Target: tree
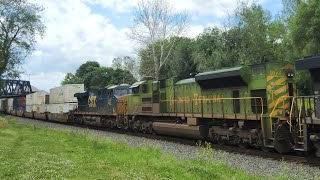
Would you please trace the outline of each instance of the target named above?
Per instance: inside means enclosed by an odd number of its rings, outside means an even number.
[[[159,79],[160,77],[161,68],[165,65],[169,59],[172,50],[176,42],[177,37],[181,35],[184,31],[187,25],[188,15],[185,13],[180,13],[174,12],[173,7],[167,0],[155,0],[149,1],[145,0],[141,0],[138,5],[134,12],[134,25],[130,28],[130,32],[129,37],[134,40],[140,43],[146,47],[151,47],[152,51],[152,59],[155,79]],[[159,45],[159,51],[157,51],[156,45]],[[168,44],[166,43],[168,40]]]
[[[194,60],[197,64],[197,71],[201,71],[211,70],[214,69],[222,67],[219,65],[222,60],[221,59],[222,55],[227,52],[222,53],[223,49],[224,41],[222,34],[222,31],[218,28],[206,28],[202,33],[197,36],[195,43],[195,50],[192,55],[194,59]]]
[[[87,62],[83,64],[77,69],[75,74],[69,73],[68,72],[64,79],[61,83],[62,85],[69,84],[77,84],[82,83],[84,84],[86,89],[88,90],[108,87],[111,85],[123,84],[124,83],[131,84],[135,82],[135,80],[131,73],[129,71],[120,69],[116,69],[109,67],[101,67],[99,63],[94,61],[87,61]]]
[[[91,72],[100,67],[100,64],[98,62],[94,61],[87,61],[87,62],[81,65],[76,71],[75,76],[79,77],[83,77],[87,74]]]
[[[64,79],[61,83],[62,85],[69,84],[78,84],[82,83],[82,79],[81,79],[73,74],[71,73],[67,73]]]
[[[36,42],[36,36],[38,35],[43,36],[45,29],[45,27],[41,19],[41,13],[44,9],[40,6],[27,0],[0,0],[0,74],[1,76],[5,75],[9,77],[18,77],[20,72],[17,68],[23,61],[25,57],[31,53],[33,49]]]
[[[115,69],[120,69],[129,71],[135,78],[135,79],[139,79],[139,67],[138,63],[135,58],[128,56],[124,56],[122,57],[118,57],[113,59],[112,63],[112,67]]]
[[[300,58],[305,56],[316,55],[320,54],[320,30],[319,32],[320,26],[320,0],[308,0],[306,1],[302,1],[298,4],[296,9],[296,13],[291,16],[291,20],[289,25],[289,29],[291,33],[292,37],[293,49],[296,54],[296,58]]]
[[[239,61],[243,64],[248,64],[261,63],[269,61],[275,61],[272,51],[272,46],[268,38],[269,26],[271,22],[271,13],[268,11],[263,9],[261,5],[256,4],[248,5],[241,3],[236,10],[236,17],[235,15],[236,24],[235,29],[236,27],[240,36],[240,42],[238,42],[237,47],[239,54]]]
[[[180,37],[176,39],[176,44],[173,49],[172,53],[169,58],[170,58],[166,67],[167,71],[167,77],[179,76],[182,77],[187,77],[192,73],[196,72],[196,64],[194,60],[192,55],[194,50],[194,42],[192,39],[185,37]]]
[[[176,76],[183,76],[185,77],[196,71],[196,66],[192,58],[193,48],[194,42],[192,39],[185,37],[176,37],[176,42],[171,54],[168,58],[168,63],[161,68],[160,73],[162,78],[166,78]],[[152,46],[145,47],[147,48],[140,49],[139,53],[140,61],[139,73],[141,77],[154,77],[153,65],[152,58]],[[160,50],[160,43],[156,41],[156,51],[159,52]],[[166,43],[167,44],[171,43],[168,40]]]

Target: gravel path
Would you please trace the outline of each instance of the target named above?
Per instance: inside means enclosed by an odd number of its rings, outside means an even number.
[[[224,151],[213,150],[212,152],[214,158],[228,163],[229,166],[239,168],[253,175],[266,176],[270,178],[280,175],[291,176],[295,179],[320,179],[320,167],[311,167],[307,165],[303,165],[294,163],[282,162],[274,160],[239,154],[233,153],[224,152]],[[19,123],[28,124],[34,125],[40,127],[46,127],[56,129],[62,129],[82,131],[88,131],[93,134],[106,137],[112,140],[126,143],[131,146],[137,146],[148,145],[158,147],[162,149],[166,152],[173,154],[182,159],[194,159],[201,151],[199,147],[187,145],[180,144],[161,140],[149,139],[142,137],[133,136],[124,134],[119,134],[111,132],[97,130],[71,126],[60,124],[25,118],[11,116],[7,116],[14,119]],[[212,153],[209,151],[204,151],[207,153]]]

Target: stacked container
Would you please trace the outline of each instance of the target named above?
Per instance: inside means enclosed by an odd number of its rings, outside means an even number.
[[[50,103],[47,107],[47,111],[54,114],[68,113],[71,110],[75,109],[77,106],[77,98],[73,96],[75,93],[79,93],[84,91],[84,84],[67,84],[69,85],[65,85],[51,89],[50,90]]]
[[[11,114],[12,113],[14,109],[13,108],[13,98],[8,98],[7,111],[8,114]]]
[[[49,97],[48,93],[41,91],[33,93],[32,94],[26,95],[26,112],[30,112],[45,113],[46,111],[46,107],[49,102]]]
[[[0,110],[2,113],[6,113],[7,109],[8,101],[8,99],[4,98],[6,99],[1,99],[0,102],[1,102],[0,105]]]
[[[13,109],[17,111],[25,111],[26,109],[26,97],[14,97],[13,100]]]

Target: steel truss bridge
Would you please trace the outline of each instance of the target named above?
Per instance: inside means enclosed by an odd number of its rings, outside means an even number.
[[[7,80],[2,80],[3,82],[2,86],[0,86],[0,98],[4,98],[15,97],[24,96],[28,94],[32,93],[32,88],[30,82],[31,81],[15,80],[11,80],[5,79]]]

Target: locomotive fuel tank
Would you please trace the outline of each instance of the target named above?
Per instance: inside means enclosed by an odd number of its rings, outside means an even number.
[[[152,125],[154,130],[159,134],[170,135],[180,137],[185,137],[195,139],[205,139],[207,135],[208,129],[206,126],[200,125],[196,126],[192,126],[185,124],[164,123],[161,122],[153,122],[153,124]]]

